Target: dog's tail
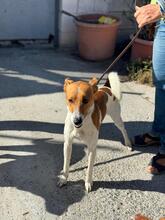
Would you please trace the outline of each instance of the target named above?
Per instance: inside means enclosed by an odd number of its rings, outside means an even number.
[[[108,77],[111,87],[112,94],[120,101],[121,100],[121,96],[120,83],[119,77],[117,73],[118,72],[113,72],[109,73]]]

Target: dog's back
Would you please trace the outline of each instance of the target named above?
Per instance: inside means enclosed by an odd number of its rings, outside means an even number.
[[[110,108],[115,107],[115,108],[119,108],[119,102],[121,98],[120,81],[117,73],[115,72],[111,72],[108,77],[109,82],[102,87],[94,94],[95,104],[94,115],[97,116],[97,120],[95,116],[95,121],[98,120],[99,116],[100,118],[100,122],[103,120],[106,114],[109,114]],[[98,113],[95,112],[98,111]],[[99,113],[100,111],[101,115]],[[113,105],[118,105],[116,106]]]

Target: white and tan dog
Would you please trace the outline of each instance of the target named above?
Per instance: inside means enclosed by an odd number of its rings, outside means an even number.
[[[123,135],[125,143],[125,145],[131,147],[131,143],[129,139],[122,120],[120,115],[121,111],[119,102],[121,98],[120,85],[119,77],[116,72],[111,72],[108,77],[111,87],[104,86],[98,90],[97,85],[97,80],[98,79],[94,78],[88,82],[78,81],[74,82],[73,80],[66,79],[64,85],[64,91],[66,94],[68,113],[65,121],[64,134],[64,160],[63,171],[59,178],[58,186],[62,186],[67,183],[68,175],[72,149],[72,142],[75,137],[80,139],[87,145],[88,151],[88,166],[86,175],[85,186],[87,192],[91,191],[92,185],[92,174],[93,168],[96,152],[96,147],[98,139],[99,131],[102,122],[106,114],[110,115],[116,126],[119,128]]]

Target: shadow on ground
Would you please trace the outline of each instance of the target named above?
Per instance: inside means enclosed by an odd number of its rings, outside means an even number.
[[[0,159],[11,159],[11,161],[0,164],[0,187],[15,187],[20,190],[30,192],[43,198],[45,201],[47,211],[60,216],[67,210],[69,206],[77,202],[81,201],[85,194],[84,187],[84,183],[82,180],[74,182],[69,180],[68,185],[61,189],[56,186],[57,176],[62,168],[63,160],[63,143],[50,139],[32,139],[27,138],[33,144],[27,145],[0,146],[0,152],[5,150],[5,154],[0,154]],[[99,188],[124,190],[128,189],[132,190],[151,191],[165,193],[165,188],[160,186],[160,181],[164,182],[164,176],[157,176],[152,179],[152,181],[145,181],[140,179],[129,181],[94,181],[94,190],[98,190]],[[29,121],[4,121],[0,123],[0,130],[5,130],[40,131],[63,134],[63,124],[58,124]],[[112,139],[117,141],[121,141],[121,135],[117,129],[115,128],[113,124],[103,124],[100,136],[100,138],[108,139]],[[150,152],[155,153],[157,149],[151,148],[144,149],[142,148],[136,152],[129,155],[94,164],[96,166],[100,166],[104,164],[108,164],[118,160],[123,160],[129,157],[135,156],[142,153]],[[82,159],[85,155],[83,146],[78,144],[74,144],[71,165],[76,163]],[[134,134],[136,131],[136,127],[144,129],[148,129],[151,123],[145,122],[125,122],[126,126],[129,133]],[[85,168],[85,166],[77,169],[71,169],[71,173],[77,172]],[[19,137],[0,135],[0,138],[15,138],[19,139]]]
[[[63,148],[62,143],[58,142],[57,143],[50,140],[41,139],[39,140],[32,140],[32,145],[5,146],[1,146],[0,149],[1,150],[10,152],[7,154],[0,155],[0,159],[11,159],[13,160],[0,165],[0,187],[15,187],[20,190],[28,192],[41,197],[45,200],[46,210],[51,213],[58,215],[63,214],[71,204],[75,203],[80,201],[84,195],[84,189],[80,183],[78,182],[69,183],[67,186],[62,189],[56,187],[57,180],[57,176],[62,167],[63,160],[62,153]],[[74,145],[73,151],[73,155],[71,165],[81,160],[84,155],[83,147],[78,145]],[[20,152],[26,152],[25,155],[19,155]]]
[[[128,190],[135,190],[156,192],[165,193],[165,189],[164,184],[163,184],[165,180],[165,176],[163,175],[158,176],[158,175],[152,177],[152,181],[150,180],[140,180],[140,179],[128,181],[95,181],[93,187],[93,189],[94,191],[99,189],[100,188],[107,189],[111,189]]]
[[[113,58],[104,62],[88,62],[81,59],[77,56],[62,52],[55,51],[54,49],[34,50],[23,49],[19,48],[13,48],[11,49],[2,49],[0,53],[0,98],[20,97],[24,97],[32,95],[41,94],[48,94],[63,91],[63,85],[64,79],[69,77],[75,80],[88,80],[91,78],[91,74],[88,77],[88,73],[92,73],[94,77],[95,74],[103,72],[109,65]],[[121,69],[122,60],[118,65],[114,67],[114,70],[117,71]]]

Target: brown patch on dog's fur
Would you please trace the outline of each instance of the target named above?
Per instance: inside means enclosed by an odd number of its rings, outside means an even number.
[[[98,105],[95,104],[93,113],[92,114],[92,120],[96,128],[99,129],[100,127],[100,118],[99,109]]]
[[[111,88],[111,86],[108,78],[107,78],[105,83],[104,86]]]
[[[98,89],[107,93],[111,96],[112,96],[112,94],[111,89],[106,87],[101,87],[103,88]]]
[[[103,87],[98,90],[101,90],[107,93],[111,96],[113,96],[113,101],[117,100],[116,99],[115,95],[114,97],[113,95],[110,88],[104,87]]]
[[[86,82],[80,81],[73,82],[73,80],[70,84],[70,81],[66,81],[64,88],[65,88],[66,98],[68,107],[70,112],[74,112],[76,110],[83,114],[85,117],[88,113],[89,108],[92,106],[92,105],[94,101],[94,94],[92,85]],[[84,103],[84,99],[88,100],[88,102],[86,103]]]
[[[95,94],[95,102],[97,106],[98,104],[98,107],[101,113],[102,119],[101,117],[101,121],[103,120],[106,114],[106,104],[108,100],[108,96],[103,90],[102,92],[99,88],[99,92],[98,90]]]
[[[97,93],[98,88],[97,83],[98,82],[97,78],[93,77],[89,82],[90,85],[92,86],[94,94],[96,91]]]
[[[103,120],[106,114],[106,104],[108,101],[108,95],[112,96],[112,93],[110,89],[106,87],[100,88],[98,91],[97,84],[97,80],[98,79],[94,78],[93,79],[89,81],[89,83],[81,81],[77,81],[75,82],[72,80],[66,79],[65,82],[64,86],[64,90],[66,94],[67,104],[70,112],[74,112],[76,110],[78,111],[85,116],[87,115],[90,108],[94,103],[94,110],[92,114],[92,119],[94,124],[97,129],[99,129],[101,121]],[[84,104],[84,99],[88,100],[88,102]]]
[[[64,87],[63,88],[65,93],[66,91],[67,86],[73,83],[74,81],[67,78],[68,79],[65,79],[64,83]]]

